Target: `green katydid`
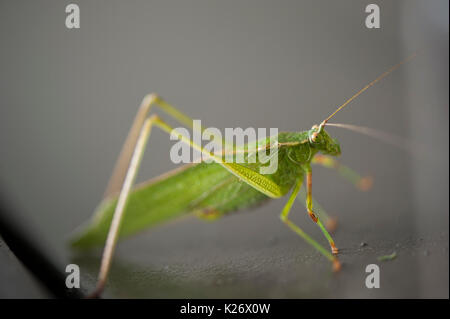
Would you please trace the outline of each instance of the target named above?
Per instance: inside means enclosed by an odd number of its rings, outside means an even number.
[[[282,132],[278,134],[276,143],[272,143],[270,138],[257,143],[267,150],[276,148],[278,159],[278,168],[273,174],[263,175],[257,171],[263,165],[254,153],[244,146],[243,151],[246,157],[256,156],[256,162],[241,164],[226,162],[224,157],[211,153],[182,134],[177,134],[178,138],[193,148],[207,155],[213,162],[204,162],[185,165],[136,187],[132,187],[152,128],[155,126],[172,135],[174,130],[156,114],[149,116],[152,106],[156,106],[181,123],[192,128],[193,120],[155,94],[150,94],[144,98],[119,157],[105,194],[105,198],[98,207],[92,219],[72,240],[72,246],[81,249],[97,245],[105,244],[97,285],[93,296],[99,296],[104,288],[114,252],[118,239],[189,213],[194,213],[204,218],[215,218],[224,214],[253,206],[271,198],[280,198],[292,191],[280,215],[281,221],[320,252],[327,259],[332,263],[334,272],[342,267],[337,257],[338,250],[328,230],[334,228],[335,222],[322,209],[316,214],[312,209],[319,206],[312,197],[312,175],[311,164],[317,164],[336,169],[344,177],[363,190],[370,188],[371,178],[363,178],[349,168],[338,163],[333,157],[340,155],[340,144],[328,134],[324,128],[333,116],[363,92],[404,63],[411,59],[413,55],[389,69],[356,93],[321,123],[304,132]],[[306,198],[305,204],[309,216],[320,228],[332,249],[327,249],[308,235],[288,218],[293,204],[299,193]],[[300,187],[306,177],[306,194]],[[234,149],[235,153],[242,150]]]

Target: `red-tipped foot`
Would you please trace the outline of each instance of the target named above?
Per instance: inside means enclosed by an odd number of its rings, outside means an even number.
[[[326,229],[330,232],[334,232],[336,230],[337,226],[337,218],[328,218],[325,225]]]
[[[373,178],[370,176],[365,177],[361,178],[357,185],[360,190],[362,191],[366,191],[370,190],[373,184]]]
[[[335,272],[335,273],[340,271],[342,267],[342,266],[338,259],[336,257],[333,261],[333,272]]]

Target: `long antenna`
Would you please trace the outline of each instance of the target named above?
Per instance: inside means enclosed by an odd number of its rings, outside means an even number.
[[[324,126],[332,117],[347,105],[357,97],[369,88],[382,79],[405,63],[412,59],[416,56],[416,52],[410,56],[392,67],[379,76],[360,90],[344,103],[340,106],[327,118],[320,124],[320,128]]]
[[[371,128],[367,127],[354,125],[350,124],[332,123],[326,123],[327,126],[344,128],[352,131],[366,135],[388,144],[390,144],[396,147],[404,149],[410,152],[414,152],[414,146],[418,146],[411,142],[411,141],[405,138]]]

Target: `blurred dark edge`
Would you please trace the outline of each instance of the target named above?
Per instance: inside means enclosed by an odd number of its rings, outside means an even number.
[[[39,243],[41,240],[34,240],[33,231],[24,227],[25,223],[21,223],[20,213],[8,202],[7,197],[3,190],[0,190],[0,234],[4,241],[15,255],[50,294],[56,298],[83,298],[84,294],[78,289],[68,289],[65,284],[66,275],[60,271],[64,267],[58,267],[56,263],[52,260]]]

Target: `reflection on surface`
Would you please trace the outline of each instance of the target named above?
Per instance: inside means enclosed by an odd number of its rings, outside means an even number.
[[[298,247],[289,244],[275,243],[256,253],[239,249],[234,253],[221,254],[216,251],[201,247],[194,251],[184,252],[174,252],[175,256],[166,252],[161,252],[152,260],[151,253],[139,251],[146,258],[137,258],[132,254],[128,254],[133,261],[129,261],[127,257],[128,247],[115,258],[111,271],[107,289],[104,297],[121,298],[340,298],[351,297],[355,298],[376,297],[419,297],[420,278],[416,276],[418,261],[429,263],[430,271],[448,258],[448,244],[446,235],[442,233],[435,238],[409,239],[398,241],[370,241],[364,245],[356,242],[350,244],[342,249],[341,259],[344,264],[343,270],[337,274],[332,273],[330,266],[316,252],[309,250],[299,251]],[[81,267],[83,287],[89,291],[93,288],[99,265],[99,255],[95,254],[77,255],[71,260]],[[371,263],[379,264],[381,271],[381,289],[367,289],[364,284],[366,276],[365,267]],[[395,249],[398,256],[395,260],[384,262],[377,261],[377,257]]]

